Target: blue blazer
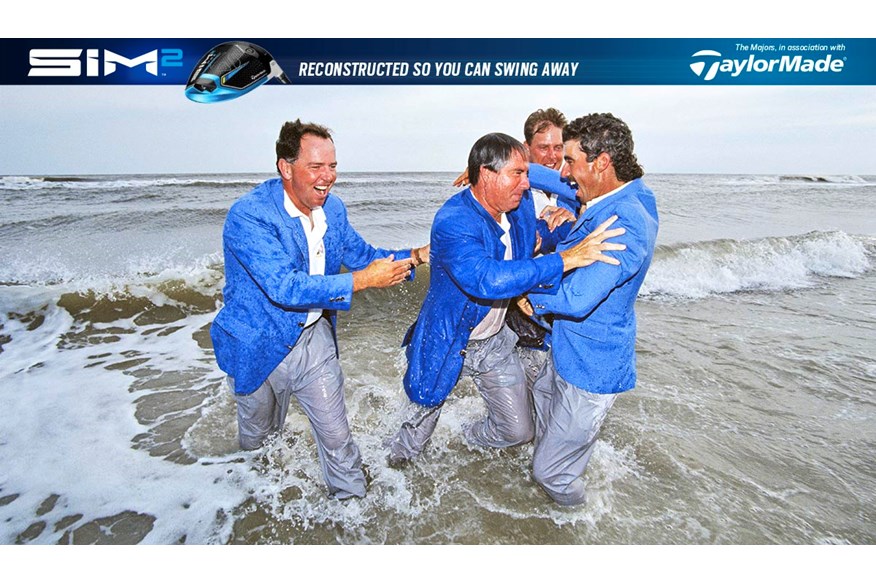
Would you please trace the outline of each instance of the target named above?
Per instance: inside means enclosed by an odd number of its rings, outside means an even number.
[[[591,393],[619,393],[633,388],[636,383],[635,353],[636,323],[634,303],[653,256],[658,229],[658,217],[654,194],[639,178],[627,184],[622,190],[582,213],[566,239],[558,246],[558,250],[566,249],[581,241],[601,223],[616,214],[618,219],[611,228],[624,227],[627,233],[614,240],[626,244],[627,250],[614,254],[622,265],[614,266],[599,262],[570,272],[562,281],[557,292],[551,295],[534,293],[529,296],[537,314],[555,314],[552,332],[552,357],[557,373],[568,382]]]
[[[562,179],[559,172],[538,164],[530,163],[529,168],[529,180],[531,187],[558,195],[557,206],[567,209],[577,216],[580,209],[580,203],[577,199],[577,187],[572,187],[568,180]],[[547,230],[547,225],[540,222],[538,231],[542,239],[540,252],[544,254],[555,251],[560,242],[566,238],[571,230],[572,224],[568,222],[561,225],[552,232]]]
[[[580,209],[580,202],[577,198],[577,187],[573,187],[569,181],[561,178],[560,172],[535,163],[530,163],[528,176],[531,187],[544,191],[556,194],[558,198],[557,202],[559,206],[569,210],[577,215]]]
[[[431,231],[431,261],[430,284],[417,320],[407,333],[404,342],[408,364],[404,377],[404,387],[410,400],[425,406],[436,406],[444,401],[458,381],[471,331],[486,316],[495,300],[511,298],[534,289],[555,290],[563,274],[562,259],[555,255],[531,259],[535,241],[536,224],[531,196],[525,194],[518,208],[508,214],[511,230],[513,260],[504,261],[505,247],[499,240],[503,230],[476,200],[468,188],[448,200],[436,214]]]
[[[410,250],[396,251],[377,249],[367,244],[349,223],[345,206],[340,199],[330,194],[323,206],[327,222],[327,230],[323,240],[326,253],[325,276],[309,275],[309,253],[305,234],[300,220],[289,215],[284,207],[285,194],[281,180],[276,178],[264,182],[236,202],[229,211],[223,230],[223,242],[226,283],[223,291],[225,306],[220,310],[210,329],[218,366],[234,379],[235,392],[244,395],[255,391],[297,343],[310,309],[327,309],[334,329],[336,311],[350,309],[353,290],[352,273],[339,273],[342,265],[351,271],[363,269],[374,260],[393,254],[399,259],[410,258]]]

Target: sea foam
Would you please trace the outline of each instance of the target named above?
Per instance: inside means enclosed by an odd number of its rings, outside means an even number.
[[[712,295],[756,290],[773,291],[811,287],[817,284],[819,277],[857,277],[870,269],[874,243],[870,238],[852,236],[842,232],[813,232],[802,235],[787,237],[773,237],[751,240],[718,240],[659,247],[640,293],[644,297],[665,296],[696,299]]]

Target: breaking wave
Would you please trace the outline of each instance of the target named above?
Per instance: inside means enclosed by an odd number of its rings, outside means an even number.
[[[843,232],[816,232],[801,235],[736,241],[725,239],[658,247],[651,267],[640,293],[643,297],[657,297],[664,296],[695,299],[712,295],[749,291],[777,291],[812,287],[818,284],[820,278],[831,277],[855,278],[861,275],[872,267],[870,256],[876,253],[876,240],[866,237],[849,235]]]

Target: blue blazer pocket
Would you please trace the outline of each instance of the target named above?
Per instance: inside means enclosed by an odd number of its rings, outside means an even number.
[[[580,326],[570,327],[566,330],[572,334],[600,342],[605,342],[608,338],[609,326],[598,323],[588,323],[587,326]]]
[[[260,338],[264,337],[264,333],[256,330],[246,323],[229,315],[225,311],[221,311],[214,320],[213,325],[219,327],[228,335],[238,340],[246,342],[257,342]]]

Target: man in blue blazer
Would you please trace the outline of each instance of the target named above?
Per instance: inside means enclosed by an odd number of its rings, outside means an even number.
[[[593,114],[572,121],[563,131],[566,166],[562,174],[578,184],[578,197],[584,208],[565,240],[558,245],[558,250],[566,249],[583,240],[607,217],[618,216],[617,225],[627,230],[620,240],[626,244],[626,252],[617,255],[621,269],[601,263],[567,274],[552,294],[534,293],[529,296],[536,314],[554,314],[552,356],[533,387],[536,423],[533,471],[536,480],[556,502],[562,505],[576,505],[585,501],[583,474],[592,454],[598,432],[617,395],[634,387],[636,383],[635,355],[636,323],[634,303],[653,256],[658,228],[658,217],[654,195],[641,179],[644,173],[634,154],[632,134],[625,123],[610,114]]]
[[[472,185],[447,201],[437,213],[431,230],[432,262],[429,288],[418,318],[404,339],[408,364],[403,384],[414,408],[396,435],[388,441],[390,464],[416,457],[433,433],[442,405],[462,373],[471,375],[488,409],[487,417],[464,430],[468,442],[483,447],[504,447],[529,442],[534,434],[531,407],[522,367],[514,349],[517,337],[504,322],[509,300],[532,289],[554,292],[564,272],[599,260],[617,264],[618,260],[602,255],[601,250],[622,249],[621,245],[602,241],[623,232],[619,230],[596,233],[593,238],[558,253],[532,259],[536,238],[536,221],[529,189],[527,153],[522,144],[510,136],[496,133],[483,136],[474,145],[468,158],[468,174]]]
[[[329,192],[337,177],[334,142],[327,128],[297,121],[284,124],[276,145],[278,178],[265,181],[236,202],[229,211],[223,232],[226,284],[223,291],[225,304],[213,322],[211,333],[218,365],[227,375],[237,403],[240,446],[246,450],[257,449],[271,433],[281,431],[292,395],[296,398],[310,420],[329,494],[340,499],[365,496],[365,480],[359,451],[352,438],[345,409],[342,374],[338,361],[335,327],[336,310],[349,310],[354,292],[368,288],[393,286],[411,275],[411,269],[428,258],[428,247],[394,252],[369,246],[349,223],[344,203]],[[341,275],[342,264],[350,271]]]

